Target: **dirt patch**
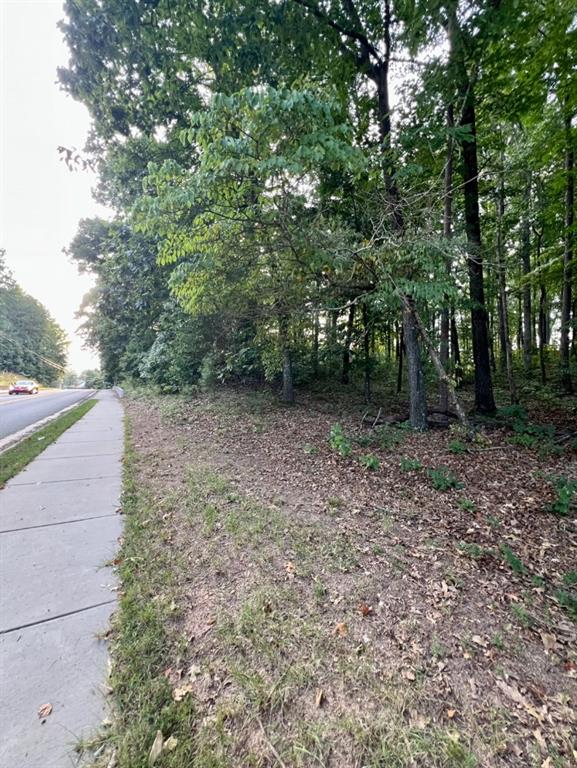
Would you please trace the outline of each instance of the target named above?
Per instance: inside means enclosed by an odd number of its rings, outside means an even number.
[[[511,431],[500,427],[483,433],[478,443],[464,445],[457,433],[435,431],[421,436],[400,429],[368,430],[341,403],[311,400],[289,409],[280,407],[265,395],[230,392],[187,402],[179,398],[129,400],[126,407],[132,424],[139,482],[152,492],[168,545],[178,550],[185,565],[178,576],[178,611],[171,631],[181,639],[177,658],[167,659],[167,668],[188,681],[204,718],[195,753],[220,755],[221,762],[191,762],[195,765],[316,766],[567,766],[575,764],[576,640],[574,579],[577,532],[573,511],[563,518],[548,511],[556,493],[550,478],[575,476],[574,460],[568,452],[543,452],[511,443]],[[345,458],[329,444],[329,432],[337,422],[351,447]]]

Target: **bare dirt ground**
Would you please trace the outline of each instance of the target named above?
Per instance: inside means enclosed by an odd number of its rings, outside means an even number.
[[[374,431],[360,425],[360,412],[335,396],[304,398],[295,407],[281,407],[267,394],[231,391],[197,398],[129,398],[127,403],[138,484],[151,498],[150,511],[162,545],[175,553],[178,572],[170,592],[169,637],[162,674],[171,686],[173,700],[194,702],[197,725],[187,763],[166,752],[166,766],[383,766],[577,766],[576,515],[572,506],[564,517],[549,510],[558,497],[551,477],[577,478],[574,454],[536,439],[527,448],[504,426],[481,431],[479,441],[468,445],[452,430],[434,430],[421,436],[395,427]],[[330,430],[338,422],[352,451],[344,457],[329,442]],[[563,413],[551,416],[562,429],[575,429]],[[447,481],[455,487],[436,491],[434,480]]]

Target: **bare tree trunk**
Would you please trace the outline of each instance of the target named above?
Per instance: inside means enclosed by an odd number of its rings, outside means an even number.
[[[351,345],[354,323],[355,311],[356,305],[352,301],[349,307],[349,311],[347,323],[345,343],[343,353],[342,366],[341,383],[347,386],[350,382],[350,377],[351,355],[350,349]]]
[[[561,301],[561,331],[560,344],[561,384],[563,391],[569,395],[574,391],[570,369],[570,330],[572,299],[572,270],[574,235],[573,231],[574,219],[574,154],[571,121],[571,116],[567,115],[565,123],[566,140],[565,163],[565,172],[566,176],[565,189],[565,242],[563,268],[563,285]]]
[[[547,316],[546,312],[547,300],[547,295],[546,286],[542,276],[540,273],[539,284],[539,298],[538,321],[539,347],[539,364],[542,384],[545,384],[547,380],[546,369],[545,350],[547,342]],[[536,260],[538,267],[541,267],[541,243],[543,231],[539,230],[534,227],[533,230],[536,236]]]
[[[362,308],[363,332],[364,364],[364,394],[366,403],[370,404],[372,400],[371,364],[370,343],[370,330],[368,313],[368,309],[365,303],[363,303]]]
[[[455,3],[451,3],[448,8],[448,33],[450,52],[450,60],[454,67],[459,95],[463,105],[460,120],[460,126],[469,128],[470,136],[461,143],[463,167],[465,220],[465,226],[467,238],[469,285],[471,304],[471,316],[473,355],[475,371],[475,408],[482,413],[494,413],[495,409],[489,354],[489,347],[487,313],[485,304],[478,181],[478,165],[476,131],[476,116],[473,84],[469,77],[465,55],[463,33],[459,25]]]
[[[461,388],[463,384],[463,372],[461,360],[458,331],[456,321],[454,304],[453,306],[452,304],[450,312],[450,326],[451,348],[451,354],[456,385],[457,390]]]
[[[320,325],[319,309],[316,305],[313,312],[313,341],[311,359],[311,364],[313,376],[314,379],[318,379],[319,373],[319,347]]]
[[[283,359],[282,382],[282,387],[281,398],[283,402],[290,403],[294,402],[293,376],[292,363],[292,356],[289,337],[289,322],[286,316],[279,317],[279,335],[281,343]]]
[[[531,175],[528,171],[524,199],[524,207],[521,228],[521,260],[523,275],[525,279],[523,286],[523,354],[524,368],[526,373],[530,372],[532,365],[532,350],[533,346],[532,329],[532,316],[531,285],[527,278],[531,271],[530,248],[530,227],[529,216],[531,197]]]
[[[397,394],[401,393],[402,387],[403,363],[403,353],[405,348],[404,337],[404,326],[402,325],[397,337],[398,339],[398,352],[397,359],[398,363],[397,376]]]
[[[427,430],[427,408],[426,395],[417,325],[415,319],[414,305],[411,299],[406,298],[406,308],[403,313],[404,333],[407,361],[409,391],[410,423],[413,430],[422,431]]]
[[[444,183],[444,202],[443,235],[448,242],[452,238],[453,167],[453,138],[450,132],[454,125],[454,118],[453,105],[449,104],[447,108],[446,123],[448,129],[447,148]],[[444,370],[448,370],[449,362],[450,310],[449,299],[445,297],[441,313],[440,334],[440,348],[439,352],[440,360]],[[446,413],[448,409],[448,390],[446,382],[440,377],[439,382],[439,409]],[[451,274],[452,265],[450,256],[447,256],[447,273]]]
[[[502,324],[502,332],[507,375],[511,403],[517,403],[518,399],[516,383],[513,368],[512,350],[509,323],[506,287],[506,269],[504,257],[503,232],[503,221],[505,208],[504,177],[503,167],[501,167],[499,177],[497,209],[497,233],[496,250],[499,290],[500,315]],[[503,165],[503,155],[501,155],[501,166]]]

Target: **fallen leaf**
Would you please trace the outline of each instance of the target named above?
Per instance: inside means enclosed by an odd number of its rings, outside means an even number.
[[[416,677],[415,673],[411,670],[404,670],[403,675],[406,679],[410,681],[415,681]]]
[[[163,734],[159,729],[156,734],[155,738],[149,752],[148,761],[148,766],[153,766],[156,761],[160,755],[162,751],[163,745]]]
[[[541,638],[544,647],[546,651],[551,651],[555,650],[557,644],[556,635],[550,634],[540,631],[539,634]]]
[[[172,734],[163,744],[163,751],[171,752],[177,747],[178,743],[178,739]]]
[[[547,752],[547,745],[546,741],[541,732],[539,729],[537,729],[533,731],[533,735],[540,747],[543,752]]]
[[[198,676],[201,674],[201,669],[199,665],[193,664],[190,668],[188,672],[188,676],[193,680]]]
[[[172,694],[174,701],[178,702],[184,699],[188,695],[192,692],[193,688],[192,683],[187,683],[183,685],[175,688],[174,687]]]
[[[334,631],[336,635],[343,637],[347,635],[348,629],[347,624],[343,622],[341,623],[337,623]]]
[[[46,703],[39,708],[38,712],[38,716],[40,719],[44,719],[48,717],[52,712],[53,711],[53,707],[51,703]]]
[[[295,567],[293,562],[292,561],[288,561],[285,566],[285,568],[287,575],[289,579],[294,579],[295,575]]]
[[[362,616],[366,617],[373,614],[374,612],[372,606],[368,605],[368,604],[364,602],[360,604],[358,609]]]
[[[449,719],[453,719],[455,716],[457,712],[457,710],[455,709],[447,709],[447,716]]]
[[[487,643],[483,638],[478,635],[473,635],[471,638],[472,642],[481,647],[486,647]]]
[[[317,688],[315,695],[315,704],[318,708],[322,707],[323,703],[327,700],[326,699],[324,692],[321,688]]]

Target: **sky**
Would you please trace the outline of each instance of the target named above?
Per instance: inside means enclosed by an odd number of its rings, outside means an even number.
[[[70,340],[68,367],[79,372],[99,365],[97,354],[83,348],[83,341],[77,330],[80,322],[75,316],[83,296],[93,284],[93,277],[81,275],[62,250],[72,241],[80,218],[109,214],[92,199],[91,189],[95,184],[95,176],[87,171],[70,172],[59,158],[57,146],[83,148],[90,123],[87,109],[63,93],[56,82],[58,66],[67,64],[68,52],[56,23],[64,16],[61,0],[0,0],[0,246],[6,249],[8,266],[23,289],[41,302],[66,332]]]

